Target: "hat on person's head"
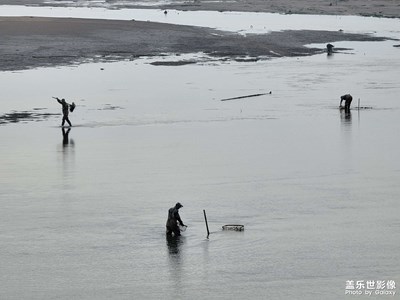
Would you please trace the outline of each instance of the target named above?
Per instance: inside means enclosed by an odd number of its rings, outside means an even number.
[[[179,203],[176,203],[175,207],[179,209],[180,208],[184,206],[182,204],[178,202]]]

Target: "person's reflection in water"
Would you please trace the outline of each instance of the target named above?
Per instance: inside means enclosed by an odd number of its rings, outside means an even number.
[[[351,126],[352,124],[352,117],[350,109],[346,109],[342,108],[340,111],[340,115],[342,124],[345,126]]]
[[[183,257],[182,248],[184,244],[185,240],[185,236],[176,236],[166,235],[166,243],[168,252],[170,269],[170,276],[169,281],[173,288],[174,293],[177,298],[181,298],[180,295],[182,288],[182,282],[183,276],[182,272],[183,264]]]
[[[352,155],[354,151],[353,146],[354,146],[353,141],[353,135],[352,116],[351,111],[343,108],[340,111],[341,134],[342,138],[341,144],[342,158],[342,163],[347,166],[351,166],[354,160],[353,159],[353,155]]]
[[[170,256],[175,256],[173,257],[179,258],[180,254],[180,248],[183,242],[184,237],[180,236],[176,236],[166,235],[166,240],[168,249]]]
[[[60,153],[62,153],[62,158],[61,158],[63,165],[63,173],[65,178],[69,177],[73,169],[74,163],[74,147],[75,145],[74,140],[69,137],[70,132],[71,128],[65,129],[67,128],[62,128],[62,147]]]
[[[69,143],[70,143],[69,138],[69,134],[71,130],[71,128],[68,128],[66,131],[65,128],[62,128],[63,140],[63,147],[68,147]],[[73,140],[72,143],[73,145]]]

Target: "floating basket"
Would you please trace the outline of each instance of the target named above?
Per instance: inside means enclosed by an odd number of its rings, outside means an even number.
[[[224,230],[235,231],[244,231],[244,225],[230,224],[222,226],[223,231]]]

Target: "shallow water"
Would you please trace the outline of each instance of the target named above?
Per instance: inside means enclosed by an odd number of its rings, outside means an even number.
[[[53,116],[43,121],[0,125],[0,204],[0,298],[5,299],[189,299],[339,299],[344,297],[346,280],[400,280],[399,231],[400,162],[399,123],[400,64],[397,50],[390,41],[378,43],[349,43],[354,50],[344,53],[297,58],[285,58],[253,63],[211,62],[175,67],[149,65],[150,59],[0,73],[2,113],[43,108],[43,112],[56,113],[62,110],[52,96],[63,97],[78,104],[71,117],[74,126],[68,134],[59,128],[60,116]],[[182,203],[181,215],[188,228],[180,240],[166,240],[164,232],[167,210],[178,201]],[[338,110],[340,94],[353,94],[353,108],[350,115]],[[223,232],[220,226],[231,223],[244,224],[245,232]],[[261,93],[268,95],[231,101],[219,101],[225,98]],[[207,240],[202,209],[207,211],[211,235]],[[355,109],[359,98],[361,106],[373,109]]]
[[[310,30],[327,30],[334,31],[343,30],[350,33],[369,33],[374,34],[378,33],[384,36],[397,38],[400,34],[400,19],[393,19],[353,16],[330,16],[308,15],[286,15],[269,13],[196,11],[185,11],[169,10],[167,15],[164,15],[163,11],[158,9],[110,9],[99,7],[31,7],[8,5],[2,5],[0,8],[0,16],[21,16],[54,17],[94,18],[103,19],[148,21],[183,25],[199,26],[215,28],[220,30],[240,32],[244,34],[251,33],[264,33],[272,31],[309,29]]]

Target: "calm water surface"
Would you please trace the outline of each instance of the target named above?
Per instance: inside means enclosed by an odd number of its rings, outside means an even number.
[[[71,117],[74,126],[69,132],[59,129],[60,116],[53,116],[43,121],[1,125],[0,171],[0,299],[250,299],[344,299],[346,280],[400,280],[399,246],[400,144],[398,139],[400,110],[400,67],[395,42],[351,43],[349,54],[282,59],[253,63],[206,63],[176,67],[151,66],[147,60],[1,73],[1,115],[15,110],[59,113],[61,109],[52,96],[64,97],[78,105]],[[166,240],[164,229],[168,209],[178,201],[182,203],[181,217],[189,227],[179,240]],[[350,115],[338,110],[340,95],[350,93],[355,97]],[[245,232],[223,232],[221,226],[230,223],[244,224]],[[230,101],[220,99],[270,91],[266,96]],[[207,211],[211,234],[207,240],[202,209]],[[359,98],[362,106],[370,109],[355,109]],[[393,298],[378,295],[376,299]]]

